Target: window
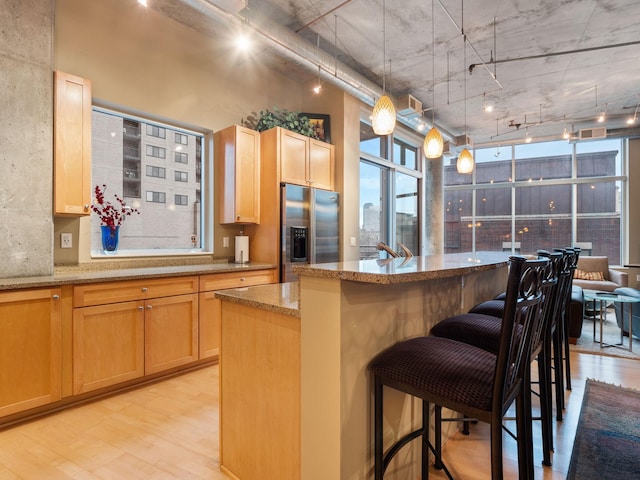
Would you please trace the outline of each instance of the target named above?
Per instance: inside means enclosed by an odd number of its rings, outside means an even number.
[[[188,164],[188,154],[183,152],[176,152],[178,151],[174,152],[174,159],[176,163]]]
[[[151,157],[161,158],[162,159],[166,158],[166,150],[165,148],[152,145],[147,145],[146,148],[146,154]]]
[[[188,145],[188,136],[184,134],[176,132],[175,133],[175,143],[181,145]]]
[[[149,165],[147,165],[146,170],[146,175],[149,177],[166,178],[166,169],[162,167],[158,167]]]
[[[121,196],[128,205],[139,209],[140,215],[128,216],[120,231],[119,255],[147,255],[191,253],[202,251],[206,241],[203,236],[204,215],[201,196],[203,189],[203,163],[209,154],[204,151],[204,134],[167,124],[161,124],[139,117],[95,107],[92,119],[92,185],[107,185],[106,196],[112,198],[113,193]],[[183,136],[187,139],[186,144],[180,143],[181,153],[192,158],[191,164],[184,163],[173,178],[158,159],[177,148],[174,139],[184,140]],[[94,256],[102,255],[99,218],[91,214],[91,249]],[[195,247],[192,238],[196,238]]]
[[[476,169],[472,175],[466,175],[467,181],[461,180],[454,164],[445,166],[445,252],[480,250],[505,250],[531,254],[538,250],[573,245],[581,246],[587,255],[607,255],[613,264],[621,263],[621,199],[626,180],[622,175],[622,139],[571,143],[564,141],[535,143],[503,148],[475,149]]]
[[[154,137],[161,138],[163,139],[166,138],[166,129],[158,126],[156,125],[147,124],[146,127],[147,135]]]
[[[420,228],[419,221],[420,183],[422,176],[419,168],[420,149],[412,145],[410,141],[394,137],[380,137],[375,135],[368,124],[361,122],[360,202],[360,259],[379,258],[380,254],[376,245],[381,241],[397,251],[401,250],[400,243],[417,255],[420,255]],[[386,146],[390,144],[394,146],[390,151]]]
[[[146,197],[147,202],[158,203],[166,203],[166,195],[164,192],[148,191],[147,190]]]

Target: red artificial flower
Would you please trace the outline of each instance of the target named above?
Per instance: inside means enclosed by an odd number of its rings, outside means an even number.
[[[115,206],[105,199],[104,193],[108,187],[103,184],[101,188],[98,184],[95,188],[95,195],[97,203],[92,205],[91,209],[100,217],[101,225],[108,226],[113,230],[114,230],[123,223],[126,217],[133,214],[133,213],[140,214],[138,209],[128,206],[121,197],[116,194],[113,195],[120,206]]]

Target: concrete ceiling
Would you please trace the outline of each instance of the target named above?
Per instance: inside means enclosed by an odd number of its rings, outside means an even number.
[[[605,126],[609,132],[630,128],[625,121],[636,112],[640,96],[640,6],[639,0],[466,0],[401,0],[250,0],[247,8],[245,0],[148,0],[153,7],[195,28],[215,34],[220,25],[241,24],[243,20],[263,33],[264,48],[276,54],[275,65],[302,81],[311,81],[318,76],[319,63],[323,81],[335,81],[347,76],[349,86],[362,85],[363,100],[382,93],[384,64],[386,89],[397,102],[408,93],[422,102],[424,112],[403,117],[409,124],[418,125],[423,119],[430,123],[434,103],[436,124],[452,135],[466,134],[477,144],[521,142],[527,133],[535,139],[559,138],[565,127],[570,131]],[[278,40],[263,32],[273,30],[274,25],[280,28]],[[606,114],[605,123],[598,123],[597,118],[603,110]],[[223,22],[213,28],[211,16]],[[493,112],[485,112],[484,105],[493,105]],[[283,45],[282,31],[288,36]]]

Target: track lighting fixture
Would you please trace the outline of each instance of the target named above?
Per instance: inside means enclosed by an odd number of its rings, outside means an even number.
[[[633,116],[628,118],[626,123],[629,125],[633,125],[635,124],[637,120],[638,110],[640,106],[640,96],[637,104],[635,108]]]
[[[483,110],[488,113],[491,113],[493,110],[493,105],[489,104],[487,104],[486,99],[486,93],[483,93]]]

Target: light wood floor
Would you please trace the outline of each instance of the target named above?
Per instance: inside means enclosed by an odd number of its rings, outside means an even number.
[[[214,366],[86,405],[70,409],[38,420],[0,431],[0,480],[11,479],[37,480],[74,479],[79,480],[196,479],[219,480],[227,479],[218,469],[218,368]],[[556,450],[553,467],[542,467],[538,426],[535,431],[536,479],[553,480],[564,479],[567,471],[586,378],[592,378],[640,389],[640,361],[595,355],[572,353],[573,390],[568,395],[564,422],[555,424],[556,432],[555,438]],[[445,460],[458,480],[485,480],[490,477],[487,425],[473,425],[471,436],[456,435],[445,447]],[[517,478],[515,441],[505,436],[505,478]],[[434,471],[430,478],[444,478],[441,473]]]

